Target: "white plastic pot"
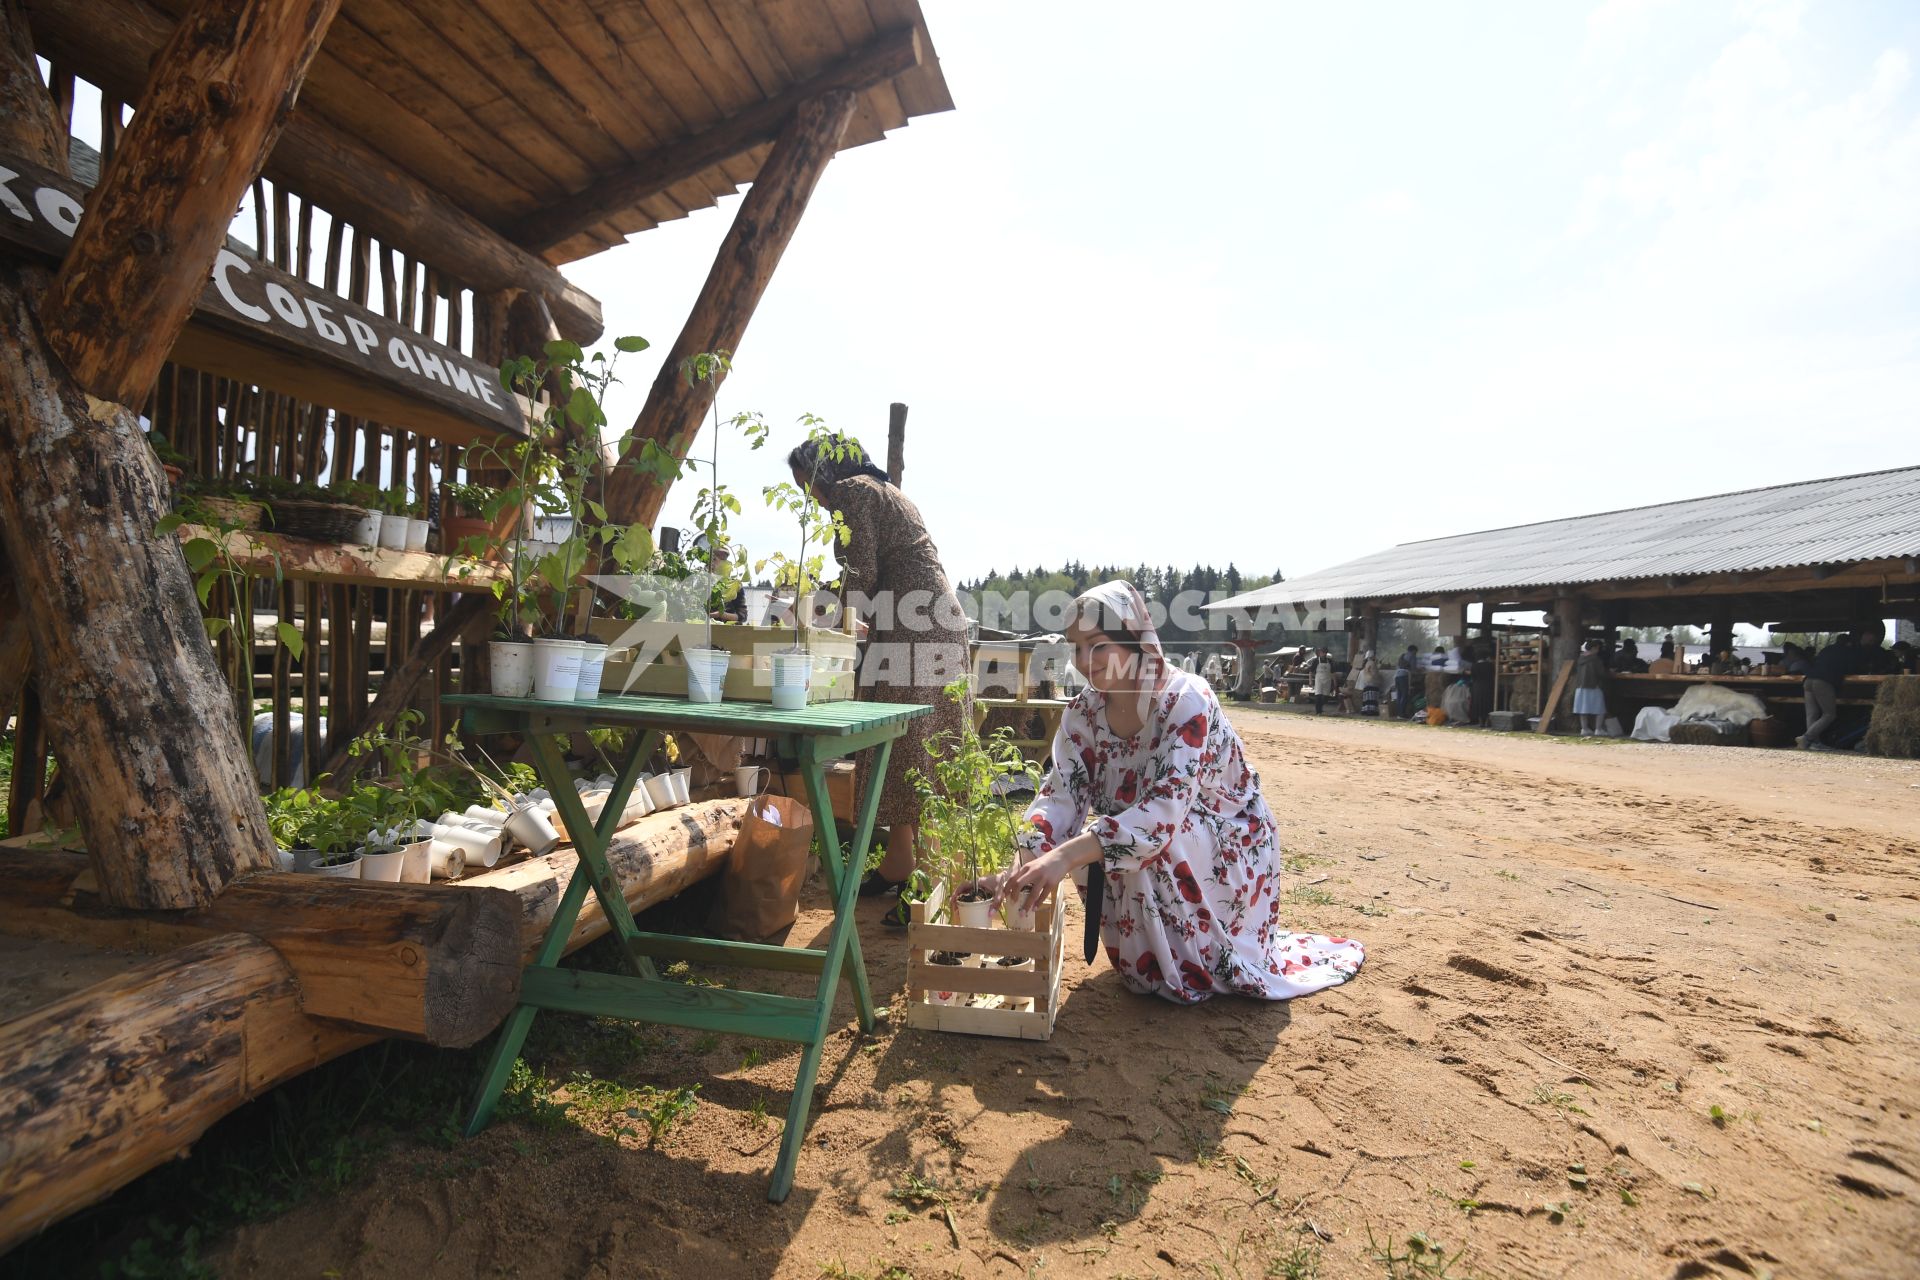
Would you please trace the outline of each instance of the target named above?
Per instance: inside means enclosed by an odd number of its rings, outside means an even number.
[[[677,804],[684,805],[690,802],[690,782],[691,766],[671,771],[671,786]]]
[[[805,651],[776,653],[772,655],[772,671],[773,675],[772,704],[777,710],[802,710],[808,705],[812,671],[812,655]]]
[[[531,805],[517,809],[507,821],[504,832],[514,840],[528,847],[534,856],[540,856],[552,851],[559,843],[559,837],[548,816],[538,805]]]
[[[385,512],[382,516],[378,538],[378,545],[383,549],[397,551],[405,551],[410,527],[410,517]]]
[[[557,702],[573,702],[579,677],[580,642],[561,639],[536,639],[533,645],[533,696],[538,700]]]
[[[462,815],[458,815],[454,820],[464,819],[469,823],[486,825],[497,829],[504,825],[508,815],[502,810],[473,804],[467,808]],[[448,820],[444,816],[442,821]]]
[[[949,1007],[963,1004],[967,997],[954,991],[940,991],[929,989],[928,994],[928,1002],[933,1005],[943,1007]],[[957,970],[965,965],[936,965],[932,967],[939,970],[952,969]]]
[[[688,674],[688,701],[696,703],[718,703],[724,701],[724,687],[731,656],[727,650],[696,647],[684,647],[683,652]]]
[[[431,528],[431,522],[427,518],[408,517],[405,548],[409,552],[422,552],[426,551]]]
[[[983,897],[973,901],[956,900],[953,905],[955,920],[959,926],[970,928],[991,928],[993,921],[993,903],[991,897]]]
[[[747,625],[756,627],[765,626],[771,608],[773,596],[769,589],[753,588],[745,591],[745,619]]]
[[[348,861],[325,866],[313,865],[308,869],[314,874],[339,878],[361,878],[363,858],[357,856]]]
[[[465,863],[490,868],[497,863],[502,852],[503,836],[496,828],[483,828],[458,821],[443,821],[435,826],[434,841],[458,846],[463,850]]]
[[[361,518],[349,536],[354,544],[369,547],[378,546],[383,518],[382,513],[376,510],[364,510]]]
[[[400,878],[404,883],[425,884],[431,882],[431,847],[433,842],[431,837],[413,840],[403,848],[403,860]]]
[[[491,673],[491,692],[497,696],[514,697],[527,697],[532,693],[534,670],[534,644],[522,641],[493,641],[488,644]]]
[[[460,844],[435,836],[429,843],[429,864],[432,877],[443,879],[456,879],[465,873],[467,850]]]
[[[276,861],[278,869],[283,872],[292,872],[295,867],[295,858],[292,850],[276,849]]]
[[[401,880],[407,854],[404,849],[389,851],[367,851],[361,855],[361,879],[396,882]]]
[[[581,642],[575,700],[586,701],[597,699],[600,695],[601,678],[608,651],[608,644],[597,642]]]
[[[667,774],[646,776],[642,787],[655,810],[671,809],[679,803],[675,794],[671,775]]]
[[[645,774],[635,782],[628,806],[628,813],[632,818],[636,819],[654,811],[656,806],[645,785]]]

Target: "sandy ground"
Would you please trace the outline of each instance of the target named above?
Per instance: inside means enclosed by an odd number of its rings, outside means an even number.
[[[702,1086],[698,1111],[653,1147],[586,1105],[557,1127],[507,1122],[455,1150],[399,1149],[356,1191],[241,1231],[215,1255],[226,1273],[293,1277],[997,1275],[1876,1277],[1920,1274],[1920,764],[1845,756],[1569,741],[1246,711],[1235,712],[1285,835],[1294,926],[1362,937],[1371,959],[1354,983],[1289,1006],[1220,999],[1189,1011],[1126,993],[1110,970],[1069,961],[1069,989],[1051,1042],[1023,1043],[888,1028],[864,1041],[848,1030],[832,1044],[794,1195],[780,1207],[763,1199],[795,1057],[778,1046],[655,1034],[627,1083]],[[905,946],[862,906],[875,989],[901,999]],[[793,940],[817,937],[826,922],[816,894]]]

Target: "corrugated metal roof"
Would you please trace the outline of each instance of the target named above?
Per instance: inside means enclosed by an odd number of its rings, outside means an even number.
[[[1920,466],[1804,482],[1409,543],[1243,595],[1210,607],[1223,608],[1329,600],[1355,601],[1461,592],[1491,592],[1616,580],[1838,564],[1920,554]]]

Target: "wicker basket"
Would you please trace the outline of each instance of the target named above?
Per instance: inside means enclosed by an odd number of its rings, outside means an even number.
[[[347,541],[366,514],[361,508],[342,504],[299,499],[293,500],[276,499],[267,508],[268,518],[274,531],[290,536],[321,542],[342,543]]]
[[[245,531],[257,531],[263,527],[264,509],[260,502],[250,500],[219,497],[202,497],[197,500],[197,504],[214,521],[222,525]]]

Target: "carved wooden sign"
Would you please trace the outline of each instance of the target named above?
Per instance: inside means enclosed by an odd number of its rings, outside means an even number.
[[[525,429],[518,401],[499,386],[498,371],[268,263],[223,246],[172,358],[200,370],[248,381],[340,411],[455,442]],[[64,256],[82,214],[85,187],[35,166],[0,154],[0,240],[59,261]]]

